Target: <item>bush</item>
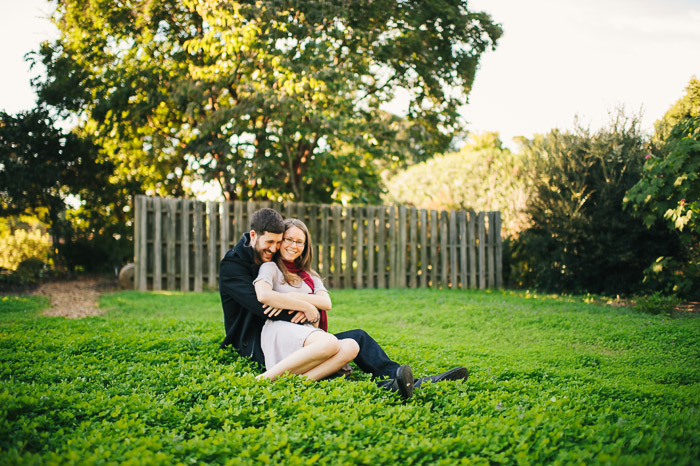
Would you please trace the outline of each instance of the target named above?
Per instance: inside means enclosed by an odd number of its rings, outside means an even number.
[[[22,261],[32,257],[36,257],[44,262],[48,262],[51,250],[51,239],[49,234],[39,229],[34,229],[28,230],[22,229],[18,229],[13,232],[7,231],[0,235],[0,267],[6,269],[15,270]]]
[[[0,277],[0,289],[26,288],[36,285],[48,272],[48,268],[42,260],[34,257],[21,261],[14,272],[1,274]]]
[[[700,299],[700,116],[681,118],[673,128],[663,147],[658,154],[647,154],[641,178],[629,191],[625,199],[625,204],[649,226],[662,223],[678,238],[683,248],[674,255],[664,255],[657,257],[645,273],[645,280],[650,283],[656,283],[665,290],[692,299]]]
[[[659,224],[648,227],[638,218],[622,209],[624,195],[639,179],[646,152],[638,121],[619,114],[610,125],[594,134],[578,126],[574,133],[554,131],[526,142],[525,151],[528,157],[534,188],[527,210],[533,224],[514,242],[512,274],[517,285],[558,292],[604,294],[608,295],[636,293],[643,289],[644,270],[658,257],[675,255],[680,247],[678,237]]]

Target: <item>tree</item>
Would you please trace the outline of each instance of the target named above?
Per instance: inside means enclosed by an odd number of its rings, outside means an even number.
[[[678,239],[658,224],[649,229],[635,216],[623,210],[622,204],[626,191],[639,180],[646,150],[637,120],[619,113],[608,127],[594,133],[578,126],[574,133],[555,131],[527,142],[524,149],[534,189],[528,203],[527,211],[532,224],[520,237],[514,247],[515,275],[521,285],[557,292],[619,294],[641,291],[644,271],[655,257],[674,253],[678,248]]]
[[[469,144],[465,145],[459,152],[438,155],[431,159],[411,166],[401,171],[387,181],[387,201],[414,205],[422,208],[437,209],[455,209],[496,210],[501,211],[503,218],[503,233],[507,236],[515,236],[526,227],[526,218],[524,212],[528,195],[528,187],[527,180],[524,176],[524,161],[522,156],[502,147],[502,143],[497,133],[485,133],[480,135],[473,135]]]
[[[124,255],[124,248],[115,247],[123,242],[104,242],[99,248],[94,238],[104,235],[109,238],[109,229],[116,231],[128,241],[124,231],[126,224],[123,211],[111,228],[94,220],[99,217],[108,217],[114,208],[115,191],[119,186],[109,182],[114,169],[110,162],[100,159],[99,148],[76,133],[64,133],[56,127],[47,110],[40,108],[14,116],[0,111],[0,216],[7,217],[30,212],[50,226],[55,265],[64,266],[72,270],[87,263],[105,265],[99,261],[116,253]],[[70,195],[82,200],[83,207],[69,211],[65,203]],[[87,222],[73,221],[70,217],[79,218],[86,211],[91,212],[92,221]],[[99,249],[105,249],[105,255],[94,254]]]
[[[408,152],[419,160],[445,149],[460,126],[458,107],[465,103],[481,53],[494,46],[503,31],[485,13],[469,12],[465,0],[296,1],[280,0],[229,2],[214,0],[107,2],[69,0],[60,2],[54,20],[62,34],[58,42],[44,44],[35,59],[46,64],[47,78],[35,80],[41,100],[66,114],[79,115],[83,132],[92,136],[106,149],[119,177],[140,184],[145,191],[181,196],[190,180],[218,181],[228,199],[285,198],[299,201],[376,200],[381,190],[379,173],[384,163],[404,161]],[[380,106],[392,100],[399,88],[408,90],[410,97],[403,138],[397,140],[397,123],[379,112]]]
[[[686,116],[681,118],[671,131],[659,155],[647,154],[641,179],[630,189],[625,198],[626,207],[630,207],[649,227],[662,222],[679,237],[684,250],[674,256],[664,255],[656,258],[647,271],[647,280],[656,283],[665,291],[696,299],[700,296],[700,213],[700,116]]]
[[[687,85],[685,95],[676,102],[665,114],[662,118],[655,123],[655,132],[652,138],[652,145],[655,151],[664,151],[664,147],[668,138],[670,137],[672,129],[683,119],[689,117],[700,116],[700,82],[696,77],[692,77]]]

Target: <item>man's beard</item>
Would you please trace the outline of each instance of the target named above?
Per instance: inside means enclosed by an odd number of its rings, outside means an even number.
[[[256,263],[261,264],[265,262],[263,259],[261,252],[265,250],[264,248],[258,249],[257,246],[253,246],[254,255],[254,259]],[[272,257],[270,258],[270,262],[271,261],[275,254],[271,253]]]

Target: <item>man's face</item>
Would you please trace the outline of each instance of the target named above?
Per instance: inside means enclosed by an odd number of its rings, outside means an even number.
[[[271,261],[275,253],[280,246],[283,237],[282,233],[277,234],[275,233],[265,232],[261,235],[251,229],[250,235],[256,263],[260,264]]]

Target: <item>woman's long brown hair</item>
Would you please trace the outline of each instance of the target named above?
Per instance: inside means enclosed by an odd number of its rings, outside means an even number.
[[[295,264],[302,270],[314,275],[319,276],[315,271],[310,269],[313,257],[313,250],[312,241],[307,227],[302,220],[294,218],[289,218],[284,221],[285,229],[285,233],[292,227],[297,227],[305,234],[305,243],[304,248],[300,256],[295,260]],[[286,282],[293,286],[298,286],[302,280],[298,275],[289,272],[283,261],[281,254],[276,255],[275,262],[282,273]]]

